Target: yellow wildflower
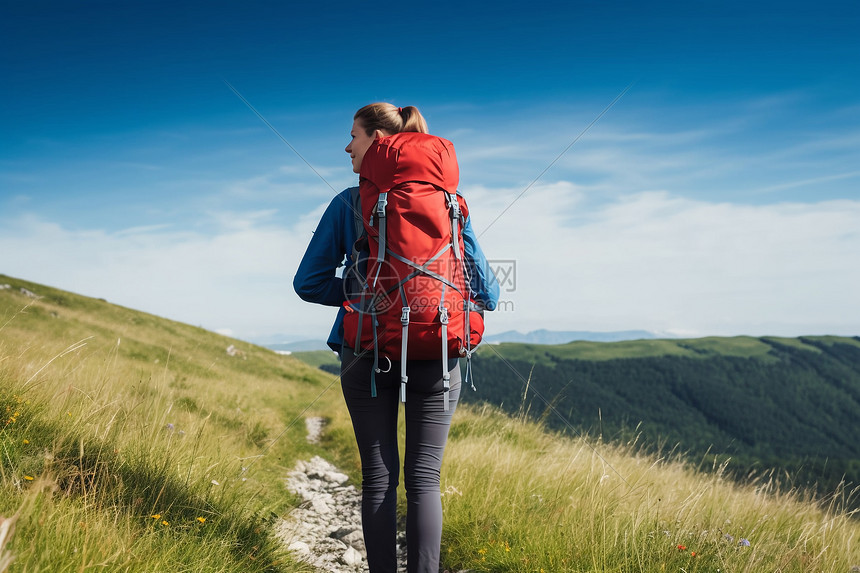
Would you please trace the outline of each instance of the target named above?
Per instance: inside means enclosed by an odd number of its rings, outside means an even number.
[[[165,520],[164,520],[161,522],[163,526],[168,526],[169,524],[169,522]]]
[[[485,548],[481,548],[483,549],[479,549],[478,552],[479,554],[484,555],[486,554],[488,550]]]
[[[159,519],[161,518],[161,514],[154,514],[150,516],[150,517],[154,519]]]
[[[25,439],[24,438],[23,443],[24,445],[28,445],[30,442],[29,440]]]
[[[206,522],[206,518],[204,517],[197,517],[196,520],[202,524],[203,524]]]
[[[34,477],[27,475],[25,475],[24,478],[27,481],[33,481],[34,479]]]

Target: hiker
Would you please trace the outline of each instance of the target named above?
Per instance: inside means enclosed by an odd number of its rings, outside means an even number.
[[[392,273],[375,272],[373,279],[362,274],[375,265],[390,264],[381,260],[387,252],[385,226],[377,236],[373,220],[379,203],[370,204],[355,186],[338,193],[324,212],[295,276],[294,289],[304,301],[340,307],[327,344],[341,356],[341,386],[352,421],[362,466],[362,523],[370,573],[396,573],[396,490],[399,478],[397,423],[399,403],[404,400],[406,429],[404,473],[407,501],[407,572],[439,572],[442,519],[440,469],[450,423],[462,386],[457,356],[470,355],[481,335],[483,310],[494,310],[500,290],[474,234],[463,198],[456,195],[458,172],[451,142],[428,135],[427,123],[416,107],[399,108],[387,103],[374,103],[357,110],[345,151],[350,155],[354,172],[360,175],[361,192],[372,183],[361,166],[367,153],[374,154],[364,167],[375,167],[382,178],[391,175],[391,158],[413,154],[422,164],[424,148],[440,149],[446,162],[430,167],[455,187],[434,195],[446,223],[451,225],[447,240],[452,246],[445,255],[462,266],[462,276],[434,281],[428,272],[412,272],[442,289],[437,300],[433,296],[434,315],[445,314],[443,333],[448,329],[450,344],[438,337],[427,350],[428,359],[415,359],[423,336],[440,332],[419,321],[410,322],[407,300],[396,300],[392,310],[397,324],[386,329],[379,299],[372,299],[370,311],[355,298],[375,278]],[[397,225],[388,231],[388,245],[398,245]],[[406,193],[392,207],[405,207],[413,195]],[[347,313],[352,326],[351,335],[345,338],[344,320]],[[402,281],[390,289],[406,297]],[[403,244],[421,243],[422,237],[411,235]],[[397,154],[382,145],[402,145]],[[447,219],[446,200],[454,215]],[[346,263],[342,278],[336,271]],[[416,305],[412,313],[418,315],[423,311]],[[377,253],[367,253],[368,243]],[[453,315],[448,324],[448,307]],[[362,205],[370,217],[363,217]],[[368,227],[375,233],[368,239]]]

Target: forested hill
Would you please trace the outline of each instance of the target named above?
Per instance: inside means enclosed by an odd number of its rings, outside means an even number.
[[[849,482],[860,483],[860,337],[808,337],[793,339],[765,337],[706,338],[683,340],[647,340],[610,343],[577,342],[556,346],[505,344],[483,346],[473,361],[477,392],[465,391],[461,398],[467,402],[486,401],[512,412],[527,411],[533,416],[543,417],[549,428],[627,440],[638,433],[640,443],[649,448],[680,448],[694,461],[709,453],[732,458],[728,469],[741,477],[753,469],[781,468],[789,472],[791,484],[805,486],[817,483],[821,492],[834,488],[844,476]]]

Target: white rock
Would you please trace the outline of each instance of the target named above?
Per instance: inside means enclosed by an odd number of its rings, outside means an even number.
[[[278,527],[278,535],[288,547],[297,540],[309,547],[309,553],[296,555],[303,561],[312,565],[321,573],[358,573],[367,571],[360,513],[361,493],[355,486],[347,485],[348,476],[322,458],[316,456],[311,460],[297,463],[295,469],[286,476],[285,485],[290,491],[303,499],[304,503],[293,511]],[[405,561],[405,555],[400,555],[400,561]],[[406,571],[401,566],[397,571]]]
[[[364,538],[362,532],[357,530],[341,538],[340,540],[361,552],[365,552],[366,550],[364,543]]]
[[[288,546],[288,550],[303,556],[309,555],[311,551],[310,547],[307,543],[300,541],[294,541]]]
[[[353,547],[349,547],[344,553],[341,558],[342,562],[347,565],[351,567],[356,567],[362,563],[363,559],[362,555],[355,549]]]
[[[329,472],[328,477],[329,481],[341,485],[345,483],[349,480],[349,477],[345,474],[338,472]]]
[[[317,513],[321,514],[325,514],[331,512],[331,509],[326,502],[318,498],[311,501],[313,508]]]
[[[307,441],[312,444],[319,443],[325,421],[320,417],[309,417],[305,419],[307,435]]]

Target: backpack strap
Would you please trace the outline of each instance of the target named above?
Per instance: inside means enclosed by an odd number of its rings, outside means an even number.
[[[448,324],[448,309],[444,305],[444,298],[447,285],[443,284],[442,292],[439,306],[441,329],[442,361],[442,372],[444,395],[444,411],[449,411],[449,406],[450,374],[448,370],[448,338],[447,334]]]
[[[388,249],[388,254],[406,265],[416,270],[400,281],[404,283],[421,274],[423,274],[433,278],[447,286],[459,292],[457,286],[443,276],[433,271],[429,270],[429,266],[450,248],[451,248],[450,242],[425,263],[423,265],[419,265],[412,261],[397,254]],[[390,294],[397,287],[392,287],[387,294]]]
[[[375,213],[379,225],[378,246],[378,250],[377,261],[383,262],[386,250],[386,237],[387,219],[386,215],[387,199],[388,192],[379,193],[379,198],[376,206]]]
[[[373,363],[371,371],[371,397],[377,397],[376,374],[382,372],[379,366],[378,339],[377,334],[378,326],[378,322],[375,312],[372,317],[373,323],[373,332],[374,354]]]
[[[456,193],[449,193],[446,191],[445,193],[450,214],[451,224],[452,242],[454,253],[456,260],[461,260],[461,255],[459,247],[459,234],[458,227],[461,216],[461,213]]]
[[[356,270],[355,275],[360,278],[361,283],[366,282],[357,271],[362,252],[367,250],[367,234],[364,226],[360,200],[359,187],[351,187],[349,190],[351,198],[351,207],[353,215],[353,223],[355,235],[355,239],[352,246],[351,258],[353,266]]]
[[[364,235],[365,235],[361,205],[359,187],[353,187],[349,188],[355,233],[356,241]]]
[[[400,288],[400,293],[402,304],[401,324],[402,326],[401,362],[401,387],[400,396],[401,402],[406,403],[406,386],[408,378],[407,373],[407,354],[408,332],[410,308],[406,301],[405,292],[401,283]]]
[[[465,378],[464,382],[468,382],[472,390],[477,391],[474,384],[473,373],[471,366],[471,359],[473,352],[471,345],[470,314],[472,310],[471,295],[471,289],[469,289],[470,294],[469,299],[463,301],[465,316],[465,328],[464,339],[466,343],[466,348],[465,352],[466,361]]]

